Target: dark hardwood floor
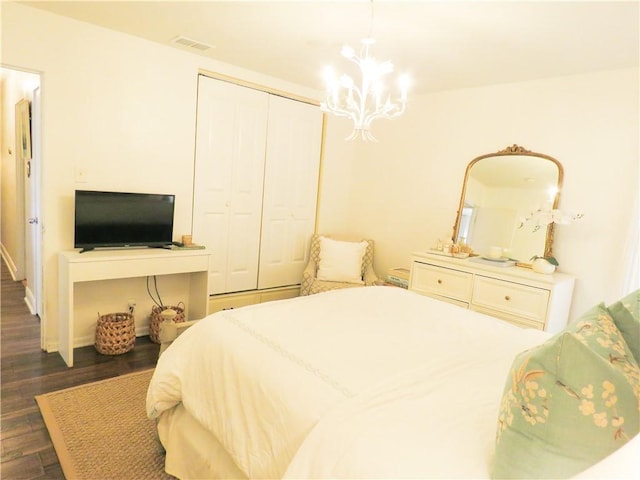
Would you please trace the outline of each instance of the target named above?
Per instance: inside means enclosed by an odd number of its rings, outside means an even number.
[[[1,453],[0,476],[3,480],[14,479],[64,479],[63,474],[49,436],[34,398],[37,395],[153,367],[158,357],[159,345],[152,343],[148,337],[137,337],[135,348],[126,354],[115,356],[105,356],[97,353],[93,346],[79,348],[74,351],[74,368],[67,368],[59,354],[43,352],[40,348],[40,325],[39,318],[30,314],[24,302],[24,288],[21,282],[13,282],[4,262],[0,261],[1,266],[0,317],[0,437]]]

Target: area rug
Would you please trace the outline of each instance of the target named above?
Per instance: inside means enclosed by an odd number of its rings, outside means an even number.
[[[164,472],[164,454],[156,433],[155,422],[146,417],[145,405],[146,393],[153,370],[147,370],[41,395],[35,397],[50,435],[63,472],[67,479],[101,480],[106,479],[122,480],[133,479],[169,479],[174,478]]]

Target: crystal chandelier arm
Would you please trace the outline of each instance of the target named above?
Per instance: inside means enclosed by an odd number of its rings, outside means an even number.
[[[389,119],[395,118],[403,114],[405,110],[406,106],[406,102],[402,101],[399,105],[390,103],[389,98],[382,110],[375,111],[369,112],[365,119],[365,124],[370,125],[373,120],[379,117]]]
[[[343,76],[342,85],[347,91],[344,102],[341,98],[340,83],[336,81],[328,90],[326,98],[324,102],[331,111],[347,111],[355,105],[353,98],[353,90],[356,90],[356,94],[360,96],[360,93],[357,88],[352,85],[352,82],[347,84],[348,77]],[[345,106],[341,106],[343,102]]]
[[[332,113],[337,116],[350,118],[356,125],[359,121],[354,111],[347,108],[341,108],[336,104],[331,102],[328,98],[326,103],[325,101],[321,106],[322,110]]]

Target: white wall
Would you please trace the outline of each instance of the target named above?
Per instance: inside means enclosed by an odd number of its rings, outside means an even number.
[[[548,154],[559,160],[564,167],[564,184],[561,192],[560,209],[584,211],[585,218],[569,226],[557,225],[554,247],[562,271],[574,274],[577,278],[572,314],[572,319],[598,302],[615,300],[622,295],[622,281],[628,262],[624,252],[630,224],[639,222],[632,206],[638,202],[639,117],[638,68],[574,76],[437,93],[412,98],[406,115],[392,122],[381,121],[373,126],[380,143],[360,146],[353,169],[359,173],[351,188],[350,228],[376,239],[375,267],[380,274],[390,267],[408,265],[410,252],[434,246],[437,238],[450,237],[455,219],[466,165],[476,156],[500,150],[514,143],[534,151]]]

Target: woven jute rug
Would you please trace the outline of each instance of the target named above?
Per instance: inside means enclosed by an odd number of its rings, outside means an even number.
[[[41,395],[35,397],[49,432],[63,472],[67,479],[101,480],[105,479],[124,480],[169,479],[173,478],[164,472],[164,454],[156,432],[155,422],[146,417],[145,405],[146,393],[153,371],[146,370],[101,381]]]

